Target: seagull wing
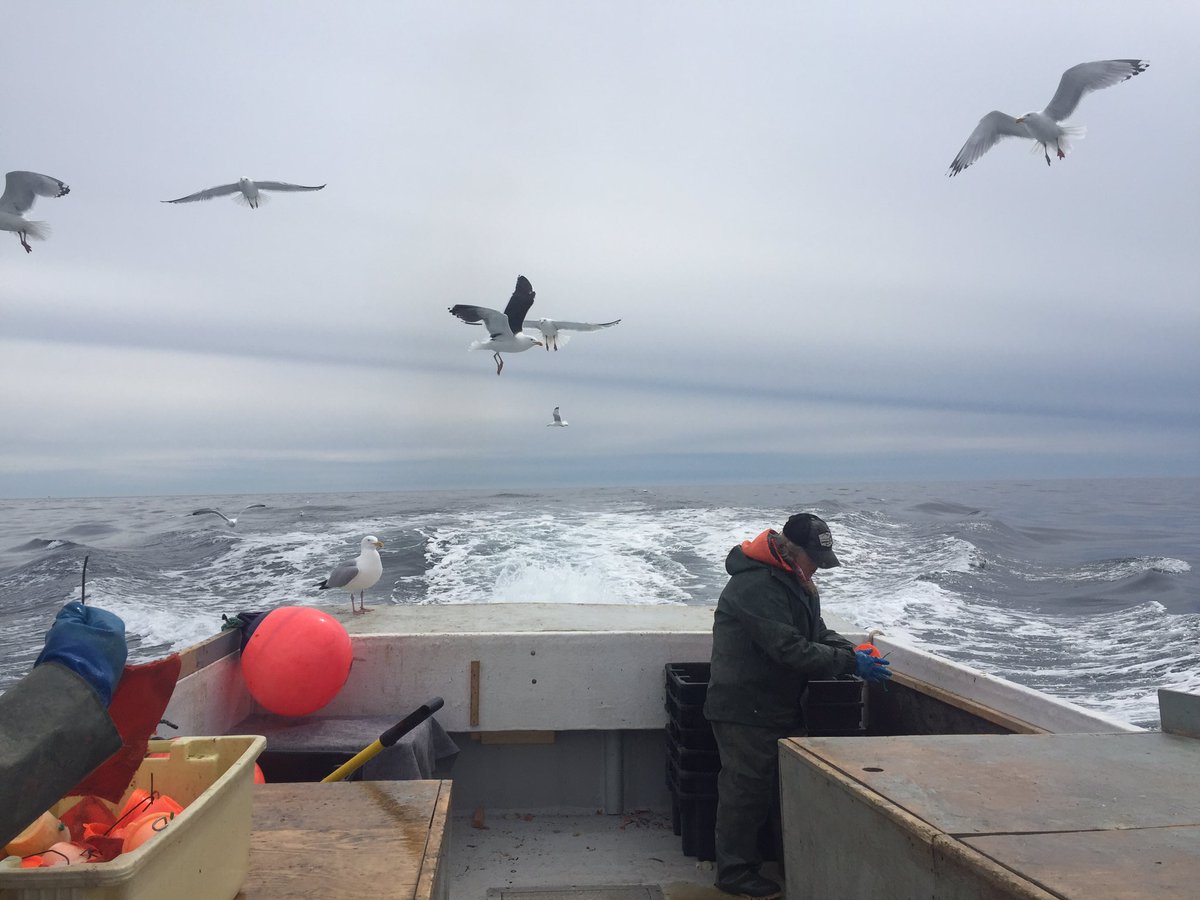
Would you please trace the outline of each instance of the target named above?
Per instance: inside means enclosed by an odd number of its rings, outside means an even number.
[[[547,329],[553,331],[562,330],[585,331],[594,331],[599,329],[613,326],[620,323],[620,319],[604,323],[587,323],[547,319],[540,319],[533,325],[547,334]]]
[[[356,561],[351,561],[340,565],[336,568],[333,571],[325,581],[323,585],[326,588],[338,588],[343,587],[348,584],[359,574],[359,570]]]
[[[233,525],[234,523],[232,519],[219,510],[212,508],[201,508],[192,512],[191,515],[213,514],[218,516],[225,520],[228,524]]]
[[[535,294],[529,281],[525,276],[520,275],[517,280],[516,287],[504,311],[513,335],[522,332],[525,317],[534,302]]]
[[[171,200],[160,202],[173,203],[179,203],[208,200],[217,197],[236,193],[240,191],[240,184],[233,183],[210,188],[182,197]]]
[[[1058,122],[1068,118],[1075,110],[1082,98],[1086,93],[1115,85],[1143,72],[1149,66],[1146,61],[1134,59],[1119,59],[1082,63],[1066,70],[1052,99],[1042,113]]]
[[[59,180],[42,174],[26,171],[11,171],[6,174],[4,194],[0,196],[0,211],[21,214],[31,208],[37,196],[52,197],[59,197],[69,193],[69,187]]]
[[[274,181],[255,181],[256,186],[260,189],[264,190],[283,191],[314,191],[323,189],[326,185],[310,186],[299,185]]]
[[[948,175],[952,177],[971,165],[975,162],[1000,140],[1007,137],[1029,137],[1028,132],[1014,117],[1000,111],[992,111],[983,117],[951,163]]]
[[[474,324],[482,322],[488,330],[492,338],[513,335],[509,323],[509,317],[497,310],[480,306],[458,304],[449,308],[450,313],[465,322]]]

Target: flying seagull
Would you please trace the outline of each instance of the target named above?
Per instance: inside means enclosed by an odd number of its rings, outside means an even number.
[[[4,194],[0,196],[0,230],[15,232],[27,254],[32,251],[27,239],[45,240],[49,228],[45,222],[26,220],[23,214],[32,207],[37,196],[56,198],[69,194],[69,187],[61,181],[52,177],[28,171],[11,171],[6,174]]]
[[[217,509],[213,508],[201,508],[192,512],[190,515],[214,514],[225,520],[226,523],[232,528],[236,527],[238,520],[238,516],[229,516]],[[246,505],[239,513],[250,509],[259,508],[266,508],[266,505],[261,503]]]
[[[562,427],[567,427],[569,423],[562,420],[560,413],[560,408],[556,406],[553,411],[552,415],[553,419],[552,423],[547,423],[547,427],[551,427],[555,426]]]
[[[1077,64],[1064,72],[1053,98],[1041,112],[1031,112],[1016,118],[1000,111],[992,111],[982,118],[951,164],[948,175],[952,177],[974,163],[1002,138],[1011,137],[1033,139],[1042,149],[1048,166],[1051,162],[1049,151],[1053,146],[1059,159],[1063,159],[1070,148],[1069,137],[1082,138],[1085,132],[1083,126],[1061,126],[1059,122],[1071,116],[1086,93],[1115,85],[1143,72],[1150,65],[1146,61],[1134,59],[1115,59]]]
[[[385,545],[372,534],[363,538],[361,542],[361,551],[357,559],[339,564],[328,577],[317,585],[322,590],[336,588],[341,588],[351,594],[352,613],[367,612],[363,597],[365,590],[375,585],[382,575],[382,562],[377,550]],[[355,609],[354,596],[355,591],[359,592],[359,608]]]
[[[175,199],[160,202],[169,203],[181,203],[206,200],[225,195],[237,194],[236,200],[252,208],[257,208],[268,199],[261,191],[282,191],[286,192],[307,191],[316,191],[324,188],[325,184],[317,186],[307,186],[274,181],[256,181],[243,177],[234,183],[217,186]]]
[[[620,323],[621,319],[603,323],[584,323],[542,318],[532,323],[534,327],[541,331],[545,340],[545,347],[548,352],[552,347],[556,352],[559,348],[559,341],[558,336],[560,331],[593,331],[613,326]],[[569,341],[569,335],[562,335],[563,346]]]
[[[492,349],[499,376],[504,364],[500,352],[521,352],[535,346],[543,346],[542,342],[522,333],[525,317],[534,301],[535,295],[530,282],[525,276],[520,275],[517,280],[516,287],[503,313],[487,307],[460,304],[449,308],[451,314],[468,323],[484,323],[491,337],[486,341],[474,341],[469,349]]]

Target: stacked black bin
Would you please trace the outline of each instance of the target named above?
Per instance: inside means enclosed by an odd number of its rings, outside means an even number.
[[[806,733],[811,736],[865,736],[867,726],[864,701],[865,682],[856,676],[846,675],[835,679],[823,680],[810,680],[801,701]]]
[[[709,679],[709,662],[690,663],[668,663],[665,668],[665,689],[668,718],[666,733],[666,776],[672,799],[672,813],[674,833],[681,836],[683,854],[702,860],[713,860],[715,856],[715,820],[717,800],[717,775],[720,769],[720,760],[711,726],[702,713]]]

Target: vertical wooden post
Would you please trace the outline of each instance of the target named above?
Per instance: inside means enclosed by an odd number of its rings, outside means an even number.
[[[480,660],[472,660],[470,663],[470,703],[469,724],[476,728],[479,724],[479,703],[480,681]]]

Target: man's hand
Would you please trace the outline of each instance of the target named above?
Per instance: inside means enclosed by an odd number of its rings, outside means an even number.
[[[882,682],[891,678],[891,673],[889,669],[890,661],[874,655],[865,650],[855,650],[856,675],[868,682]]]
[[[115,614],[74,601],[63,606],[47,634],[43,650],[35,662],[34,667],[46,662],[55,662],[73,671],[81,677],[95,690],[106,707],[111,703],[113,691],[123,672],[127,654],[124,622]]]

